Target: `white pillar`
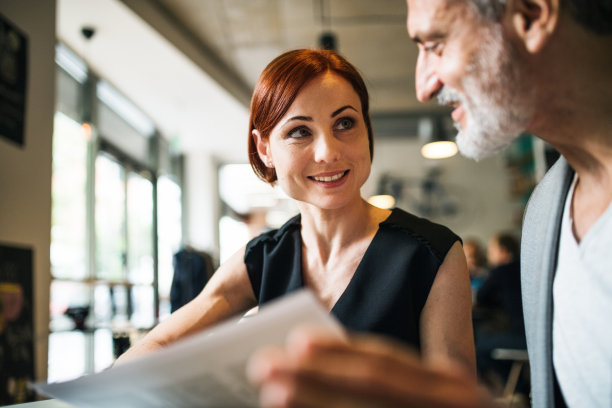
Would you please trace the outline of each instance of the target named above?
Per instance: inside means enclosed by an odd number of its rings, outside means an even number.
[[[184,243],[197,249],[207,251],[217,258],[218,252],[218,229],[219,205],[217,166],[217,162],[210,153],[200,152],[192,152],[185,155],[184,170]]]

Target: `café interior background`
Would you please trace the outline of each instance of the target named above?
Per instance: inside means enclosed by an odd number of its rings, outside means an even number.
[[[0,13],[26,36],[28,45],[24,143],[19,145],[0,137],[0,244],[32,249],[33,312],[35,375],[39,379],[63,379],[105,368],[112,359],[112,336],[127,327],[148,328],[168,313],[168,289],[172,274],[172,254],[185,246],[211,254],[218,262],[247,239],[244,227],[233,214],[265,211],[269,226],[279,225],[297,210],[282,192],[257,181],[246,164],[248,105],[254,83],[267,62],[287,49],[320,46],[322,38],[333,39],[337,50],[349,58],[363,74],[370,91],[375,147],[371,177],[363,189],[364,198],[380,193],[395,194],[396,205],[448,225],[462,237],[478,237],[484,244],[493,233],[503,230],[519,231],[522,211],[532,187],[543,172],[543,147],[526,135],[504,154],[477,163],[457,155],[444,159],[425,159],[419,151],[426,138],[435,134],[454,136],[447,109],[431,104],[419,104],[414,95],[414,72],[417,50],[405,29],[406,5],[402,0],[0,0]],[[79,330],[79,305],[90,309]]]

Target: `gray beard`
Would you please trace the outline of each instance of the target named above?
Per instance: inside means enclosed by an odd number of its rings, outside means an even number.
[[[459,131],[457,135],[457,146],[462,155],[477,160],[488,157],[504,149],[520,136],[528,124],[531,113],[530,94],[523,84],[520,70],[516,65],[516,58],[510,44],[504,40],[499,27],[492,27],[480,50],[471,63],[463,80],[463,94],[445,86],[438,96],[438,102],[444,104],[456,101],[462,104],[468,119],[466,128],[462,130],[457,122],[455,125]]]

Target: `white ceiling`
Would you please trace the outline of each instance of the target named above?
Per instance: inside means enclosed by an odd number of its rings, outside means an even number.
[[[160,0],[167,14],[179,20],[192,35],[208,43],[226,64],[237,70],[250,86],[254,85],[261,71],[270,60],[285,50],[317,46],[321,32],[330,31],[336,35],[338,50],[352,61],[364,75],[372,92],[373,110],[381,111],[410,109],[416,106],[414,95],[413,77],[416,48],[408,38],[405,27],[406,15],[406,0],[191,0]]]
[[[321,32],[330,31],[336,35],[338,50],[352,61],[362,73],[371,93],[374,127],[384,128],[384,118],[392,118],[390,126],[399,134],[407,127],[398,122],[419,112],[440,112],[438,107],[417,103],[414,90],[414,71],[416,47],[409,39],[405,28],[406,0],[58,0],[58,37],[84,59],[97,74],[114,85],[152,118],[159,130],[183,151],[207,151],[223,160],[245,160],[248,113],[247,107],[251,91],[259,74],[268,62],[284,50],[317,46]],[[92,26],[96,32],[89,41],[80,33],[83,26]]]

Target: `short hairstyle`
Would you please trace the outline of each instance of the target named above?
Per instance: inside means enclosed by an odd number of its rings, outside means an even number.
[[[339,75],[350,83],[360,99],[362,112],[369,138],[370,160],[373,156],[373,133],[369,113],[369,98],[366,86],[361,76],[355,67],[342,56],[331,50],[309,49],[299,49],[286,52],[277,57],[269,63],[262,73],[255,87],[251,101],[250,108],[248,151],[250,163],[256,175],[266,182],[272,184],[277,180],[276,169],[267,167],[260,159],[252,134],[255,129],[260,132],[262,138],[268,138],[271,132],[285,114],[295,99],[300,90],[310,81],[328,72]]]
[[[567,10],[576,22],[585,28],[599,35],[608,35],[612,34],[612,0],[561,0],[562,7]],[[488,18],[495,19],[501,16],[507,0],[470,0],[482,15]]]
[[[510,233],[503,232],[496,235],[495,238],[499,247],[503,249],[511,255],[513,260],[518,260],[520,255],[520,245],[518,239],[514,235]]]

